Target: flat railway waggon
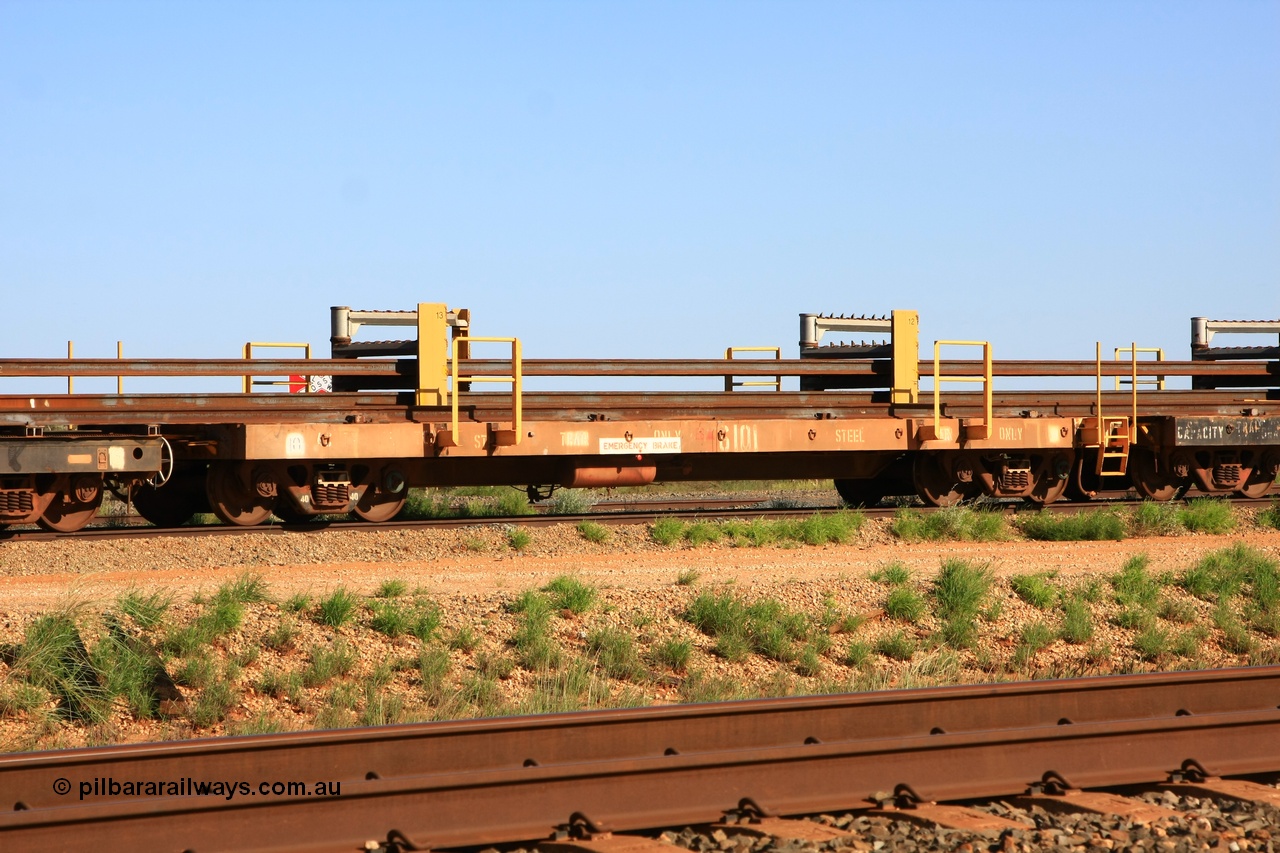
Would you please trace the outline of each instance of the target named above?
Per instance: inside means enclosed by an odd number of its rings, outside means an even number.
[[[722,358],[627,360],[524,359],[518,339],[474,336],[470,311],[423,302],[410,312],[332,309],[330,359],[256,359],[249,344],[242,359],[0,359],[0,377],[67,377],[67,394],[0,395],[0,525],[34,523],[56,531],[75,531],[93,519],[105,492],[115,492],[156,525],[178,525],[204,510],[235,526],[346,513],[377,523],[397,516],[411,487],[506,484],[527,487],[532,498],[558,487],[605,487],[681,480],[831,478],[846,503],[869,506],[890,495],[916,495],[928,505],[947,505],[985,495],[1043,503],[1127,492],[1163,502],[1188,492],[1260,497],[1276,489],[1280,455],[1280,321],[1193,321],[1189,360],[1152,359],[1136,345],[1081,361],[999,361],[983,341],[936,341],[932,360],[920,360],[917,313],[897,310],[885,317],[801,316],[800,358],[783,360],[780,348],[730,348]],[[656,377],[703,377],[721,387],[703,391],[526,391],[526,378],[550,385],[556,377]],[[123,393],[124,377],[235,376],[244,379],[241,393]],[[1081,390],[1003,391],[995,387],[1001,377],[1079,378]],[[120,377],[116,394],[72,393],[72,376]],[[1214,347],[1213,336],[1238,332],[1272,336],[1265,347]],[[871,334],[879,343],[822,346],[828,334]],[[405,330],[400,340],[363,341],[370,328]],[[258,385],[284,383],[301,393],[262,393]],[[941,358],[968,347],[968,359]]]

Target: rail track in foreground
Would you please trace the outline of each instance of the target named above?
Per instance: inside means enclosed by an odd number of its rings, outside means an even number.
[[[1063,808],[1150,820],[1153,806],[1099,791],[1123,786],[1154,786],[1165,791],[1280,805],[1280,789],[1241,778],[1280,772],[1280,667],[1251,668],[985,685],[432,723],[85,749],[0,756],[0,849],[53,851],[402,851],[559,840],[558,849],[615,851],[659,844],[635,833],[662,827],[720,824],[750,832],[753,819],[774,835],[794,833],[779,817],[846,810],[991,831],[1010,821],[950,803],[986,798],[1025,798],[1045,809]],[[248,783],[236,796],[163,791],[164,782]],[[322,794],[258,794],[260,784],[292,781],[326,785]],[[111,782],[161,783],[160,793],[111,793]]]
[[[361,521],[310,520],[298,523],[274,523],[251,527],[220,524],[191,524],[178,527],[157,527],[131,521],[123,526],[86,527],[72,532],[45,531],[34,527],[0,527],[0,543],[8,541],[103,540],[200,536],[312,534],[326,532],[370,532],[380,530],[457,529],[495,525],[542,527],[588,521],[612,526],[650,524],[667,517],[691,520],[770,520],[803,519],[818,514],[829,514],[845,510],[858,512],[870,518],[892,518],[901,507],[876,507],[853,510],[836,505],[780,507],[761,506],[766,500],[753,499],[636,500],[597,504],[593,512],[574,514],[535,513],[530,515],[457,517],[397,520],[372,524]],[[1070,513],[1106,509],[1130,508],[1143,504],[1141,500],[1117,499],[1085,502],[1057,502],[1042,507],[1021,502],[983,503],[982,509],[1013,515],[1022,512]],[[1277,499],[1270,498],[1221,498],[1234,506],[1262,509],[1272,506]],[[931,513],[947,510],[941,507],[913,506],[914,512]]]

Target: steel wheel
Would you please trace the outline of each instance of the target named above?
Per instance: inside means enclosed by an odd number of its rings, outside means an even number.
[[[1251,478],[1242,488],[1235,491],[1236,495],[1246,498],[1255,499],[1264,497],[1272,488],[1275,484],[1275,480],[1255,480]]]
[[[403,509],[406,503],[406,494],[394,495],[380,489],[369,486],[365,490],[353,513],[362,520],[373,523],[379,523],[388,521],[396,517]]]
[[[225,523],[240,526],[252,526],[269,520],[276,502],[275,495],[266,496],[251,483],[246,484],[240,478],[237,465],[213,463],[209,467],[206,484],[206,490],[211,509],[217,517]]]
[[[920,453],[916,457],[913,470],[913,480],[919,495],[926,505],[942,507],[955,505],[964,500],[973,498],[980,494],[980,487],[972,483],[964,484],[958,482],[945,463],[946,459],[939,459],[936,455]]]
[[[1167,473],[1157,471],[1156,457],[1153,452],[1139,448],[1131,450],[1128,466],[1130,479],[1135,489],[1142,497],[1161,502],[1170,501],[1177,497],[1184,484]]]
[[[98,477],[83,475],[76,478],[67,491],[57,493],[42,514],[36,521],[38,526],[48,531],[68,533],[78,531],[87,525],[96,515],[103,497],[102,482]]]

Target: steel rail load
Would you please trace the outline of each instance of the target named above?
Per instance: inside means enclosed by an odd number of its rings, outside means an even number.
[[[933,359],[920,360],[917,312],[899,310],[884,318],[801,315],[800,358],[733,358],[749,348],[730,348],[722,359],[524,359],[519,338],[475,337],[470,311],[424,302],[411,312],[332,309],[330,359],[253,359],[254,342],[245,346],[245,359],[0,359],[0,377],[67,377],[67,394],[0,395],[0,525],[35,522],[52,530],[74,531],[90,521],[108,490],[131,501],[147,520],[170,527],[208,509],[229,525],[258,525],[274,515],[292,522],[320,514],[349,513],[376,523],[397,516],[411,486],[512,485],[527,487],[532,498],[558,487],[604,487],[680,480],[830,478],[850,505],[871,505],[890,495],[917,495],[929,505],[947,505],[983,495],[1047,503],[1129,491],[1166,501],[1193,489],[1209,494],[1261,497],[1273,490],[1280,467],[1280,347],[1210,348],[1214,334],[1280,335],[1280,321],[1217,321],[1194,317],[1191,360],[1150,360],[1136,344],[1088,361],[1000,361],[985,341],[935,341]],[[707,377],[724,387],[705,391],[527,391],[527,378]],[[244,380],[242,393],[124,393],[124,377],[231,376]],[[1092,389],[1013,392],[994,388],[1001,377],[1085,378]],[[73,377],[118,376],[116,394],[73,393]],[[407,328],[403,340],[355,341],[362,327]],[[883,337],[881,342],[822,346],[823,335],[861,332]],[[259,385],[289,385],[295,393],[254,393]],[[1165,387],[1171,377],[1189,377],[1189,390]],[[789,377],[798,377],[798,390],[783,389]]]

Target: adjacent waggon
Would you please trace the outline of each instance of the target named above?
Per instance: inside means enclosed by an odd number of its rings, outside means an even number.
[[[205,510],[234,526],[346,513],[377,523],[398,515],[412,486],[523,485],[534,499],[557,487],[602,487],[682,480],[831,478],[847,503],[867,506],[893,495],[917,495],[928,505],[947,505],[984,495],[1043,503],[1129,491],[1163,502],[1188,492],[1261,497],[1276,487],[1280,455],[1280,321],[1192,321],[1191,359],[1174,361],[1134,345],[1079,361],[999,361],[983,341],[936,341],[933,360],[920,361],[917,313],[897,310],[885,318],[802,315],[799,359],[782,359],[781,348],[730,348],[722,358],[627,360],[525,359],[517,338],[476,337],[469,311],[426,302],[409,312],[332,309],[330,359],[253,358],[265,345],[249,344],[238,359],[0,359],[0,377],[66,377],[67,393],[0,395],[0,525],[32,523],[57,531],[75,531],[93,519],[106,492],[116,493],[156,525],[174,526]],[[124,393],[126,377],[242,376],[240,393]],[[656,387],[700,377],[714,390],[540,390],[568,377],[593,378],[603,387],[616,377],[651,377]],[[1075,376],[1083,390],[998,390],[1002,377],[1053,380]],[[116,394],[73,393],[74,377],[119,377]],[[1268,336],[1266,346],[1215,348],[1212,339],[1227,332]],[[822,346],[824,335],[869,334],[880,342]],[[361,328],[405,329],[398,340],[356,340]]]

